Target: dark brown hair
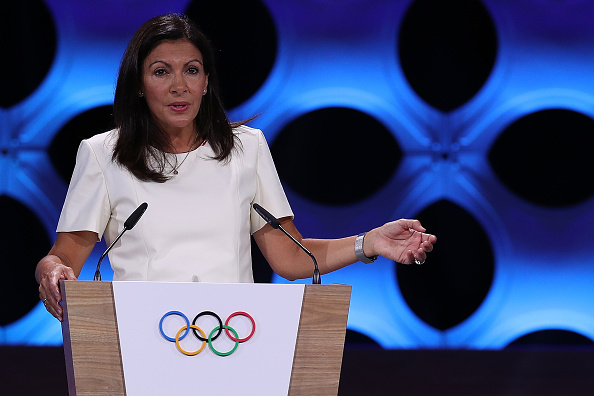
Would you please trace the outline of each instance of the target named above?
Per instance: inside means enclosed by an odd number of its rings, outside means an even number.
[[[165,152],[171,148],[168,137],[157,125],[144,99],[138,96],[141,88],[142,65],[149,53],[163,41],[189,40],[203,55],[204,71],[209,77],[207,94],[203,97],[200,109],[195,121],[199,137],[209,142],[215,153],[214,160],[225,161],[230,156],[236,143],[232,129],[247,122],[230,123],[220,97],[217,76],[215,68],[213,51],[209,41],[191,20],[184,15],[178,14],[168,14],[153,18],[144,23],[133,36],[125,52],[120,66],[114,101],[114,122],[119,131],[113,154],[113,160],[125,167],[139,179],[145,181],[165,182],[170,178],[164,172],[167,161]]]

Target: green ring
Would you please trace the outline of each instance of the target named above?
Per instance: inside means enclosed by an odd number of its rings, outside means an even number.
[[[215,332],[220,329],[221,326],[218,326],[213,329],[209,335],[208,339],[208,343],[211,350],[216,354],[220,356],[228,356],[235,352],[239,344],[239,342],[235,340],[235,345],[230,351],[226,352],[220,352],[215,349],[212,343],[212,337]],[[236,339],[238,338],[238,334],[232,327],[225,325],[221,328],[230,330],[234,334]]]

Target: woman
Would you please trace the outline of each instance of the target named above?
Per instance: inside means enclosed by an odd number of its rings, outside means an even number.
[[[208,282],[253,282],[250,249],[250,233],[275,272],[288,279],[311,277],[312,260],[280,231],[267,224],[251,208],[257,202],[281,220],[282,227],[304,244],[317,257],[321,273],[328,273],[358,261],[371,262],[378,254],[401,263],[423,263],[437,238],[427,233],[417,220],[400,220],[388,223],[365,234],[335,240],[303,239],[293,224],[293,215],[277,175],[268,146],[261,131],[246,127],[245,122],[229,123],[219,97],[212,51],[206,38],[185,16],[172,14],[149,20],[136,32],[125,53],[119,72],[114,102],[115,129],[81,142],[77,156],[77,162],[57,228],[58,236],[49,254],[38,263],[36,274],[41,298],[50,313],[62,321],[61,294],[57,283],[62,279],[75,280],[97,241],[104,235],[108,245],[115,239],[126,219],[140,203],[147,201],[149,208],[135,228],[123,236],[110,253],[115,280],[195,281]]]

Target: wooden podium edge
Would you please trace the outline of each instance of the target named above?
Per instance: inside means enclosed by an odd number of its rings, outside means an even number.
[[[336,396],[338,392],[347,320],[350,302],[351,290],[351,285],[306,285],[305,288],[296,344],[288,396]]]
[[[99,395],[122,396],[126,395],[113,291],[111,282],[81,281],[61,281],[64,314],[62,328],[69,394],[71,396]]]

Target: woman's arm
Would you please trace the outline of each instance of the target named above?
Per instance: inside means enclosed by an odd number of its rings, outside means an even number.
[[[62,299],[61,293],[59,289],[59,281],[63,279],[66,280],[76,280],[86,260],[89,256],[98,238],[98,234],[90,231],[79,231],[75,232],[67,232],[59,233],[53,246],[48,254],[37,264],[35,275],[36,279],[39,284],[39,297],[43,301],[46,308],[54,317],[61,321],[63,312],[60,303]]]
[[[383,225],[370,231],[365,235],[363,247],[364,254],[368,257],[380,255],[392,260],[405,264],[410,264],[416,261],[425,262],[428,252],[432,251],[436,236],[425,233],[425,229],[418,220],[411,220],[401,219]],[[267,225],[253,234],[255,240],[263,254],[274,271],[279,275],[290,280],[309,277],[313,274],[313,264],[311,258],[303,251],[281,231]],[[355,236],[338,239],[303,239],[290,218],[280,219],[282,227],[296,239],[302,243],[316,258],[319,267],[320,273],[325,274],[352,264],[358,260],[355,254]]]

